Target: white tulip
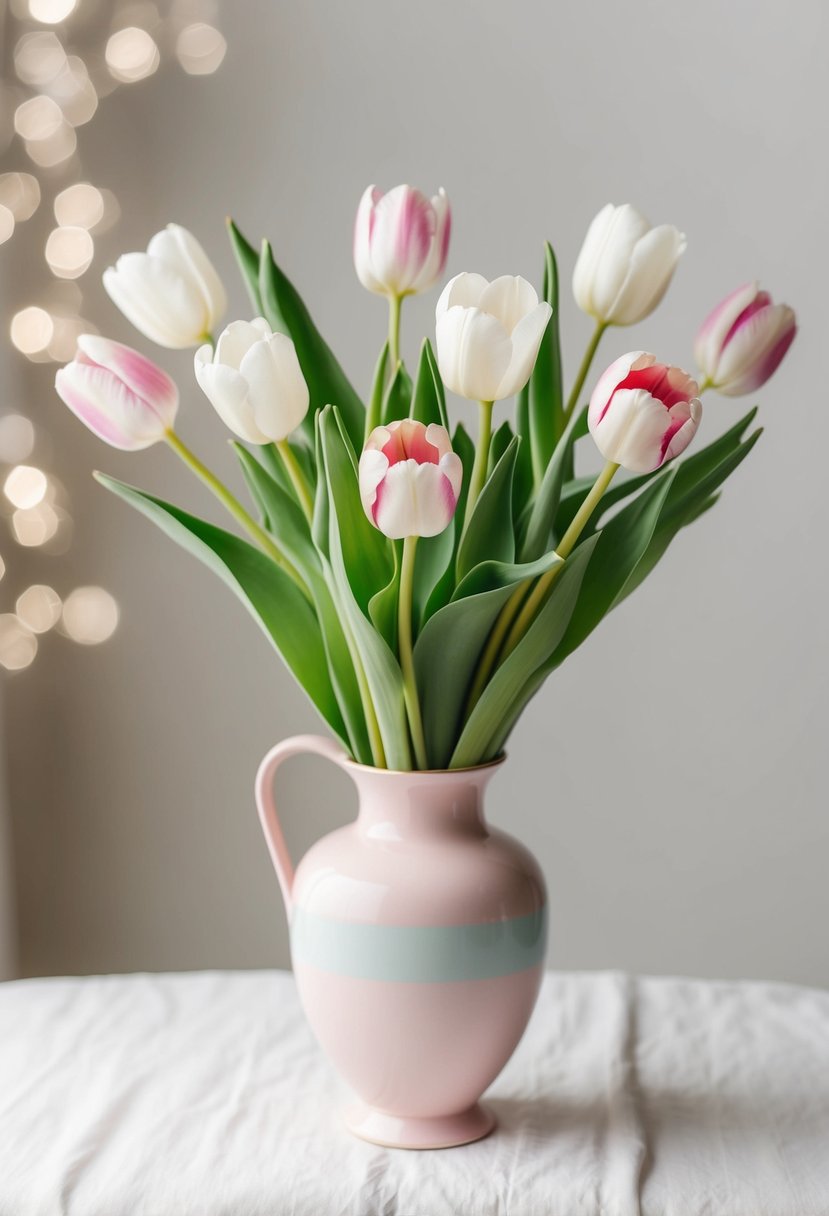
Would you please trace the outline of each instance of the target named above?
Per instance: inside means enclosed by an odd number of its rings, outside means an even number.
[[[666,292],[679,258],[686,247],[686,237],[670,224],[653,227],[632,205],[615,206],[609,203],[598,214],[590,225],[577,260],[573,276],[573,292],[578,307],[601,323],[623,326],[636,323],[652,313]]]
[[[502,276],[490,282],[479,274],[462,273],[451,280],[443,290],[436,308],[436,342],[439,370],[446,386],[465,399],[491,402],[512,396],[523,388],[531,374],[552,310],[547,302],[540,303],[532,285],[520,276]]]
[[[215,351],[207,343],[196,352],[194,363],[196,378],[202,390],[227,426],[244,441],[258,445],[285,440],[301,423],[309,408],[309,392],[301,370],[293,342],[285,335],[272,332],[263,317],[250,322],[236,321],[227,326],[218,339]]]
[[[226,294],[218,274],[199,243],[191,233],[179,225],[171,224],[151,238],[146,253],[133,252],[122,255],[103,275],[104,287],[116,305],[139,331],[151,340],[166,348],[181,349],[197,345],[210,335],[226,310]]]

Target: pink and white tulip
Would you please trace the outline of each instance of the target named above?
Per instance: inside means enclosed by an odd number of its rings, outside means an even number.
[[[430,200],[418,190],[406,185],[399,185],[385,193],[373,185],[366,189],[359,204],[354,231],[354,264],[361,283],[370,291],[393,297],[400,297],[428,290],[442,274],[446,263],[451,226],[451,214],[448,199],[443,188]]]
[[[392,539],[434,536],[447,527],[455,512],[461,488],[463,473],[461,460],[453,451],[449,434],[443,426],[404,419],[375,428],[369,436],[359,462],[359,484],[362,503],[367,516],[379,530]]]
[[[182,349],[202,343],[212,332],[226,310],[226,294],[220,278],[201,245],[189,231],[179,225],[171,224],[151,238],[146,252],[133,252],[122,255],[103,275],[104,287],[116,305],[132,324],[149,339],[164,347]]]
[[[705,379],[720,393],[727,396],[740,396],[759,389],[774,373],[794,340],[797,328],[794,310],[784,304],[773,304],[770,294],[759,289],[759,283],[753,282],[736,289],[713,309],[701,326],[695,341],[695,357]]]
[[[626,326],[642,320],[656,308],[667,290],[679,258],[686,247],[686,237],[671,224],[652,227],[645,217],[629,204],[618,206],[607,204],[592,221],[576,263],[573,276],[573,292],[578,307],[603,324]]]
[[[650,472],[681,453],[693,439],[702,416],[697,383],[680,368],[658,363],[654,355],[637,351],[626,354],[610,365],[600,378],[592,395],[588,413],[588,426],[598,449],[606,459],[634,473]]]
[[[55,382],[57,393],[67,406],[93,433],[113,447],[131,451],[144,449],[161,440],[173,429],[179,401],[178,389],[170,377],[152,361],[130,347],[95,335],[80,335],[75,359],[57,372]]]
[[[520,391],[528,381],[537,357],[541,341],[552,312],[550,305],[539,301],[537,293],[530,283],[520,276],[501,276],[491,282],[476,273],[461,273],[445,286],[436,306],[436,353],[441,377],[448,388],[466,399],[491,402],[509,397]]]
[[[301,370],[293,341],[284,334],[272,332],[265,318],[257,318],[251,322],[236,321],[227,326],[218,339],[215,350],[207,343],[195,353],[194,370],[199,385],[226,425],[242,440],[258,445],[284,440],[300,425],[309,408],[309,391]]]

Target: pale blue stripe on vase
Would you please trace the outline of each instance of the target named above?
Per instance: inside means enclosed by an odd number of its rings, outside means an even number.
[[[441,926],[391,926],[334,920],[296,907],[292,913],[291,944],[294,961],[308,964],[326,972],[366,979],[409,982],[445,982],[493,978],[521,971],[542,963],[545,955],[547,931],[547,906],[529,915],[492,922]]]

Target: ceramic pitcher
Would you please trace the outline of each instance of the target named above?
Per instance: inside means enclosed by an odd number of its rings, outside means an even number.
[[[530,1017],[541,981],[546,945],[546,894],[541,870],[528,850],[510,836],[487,825],[483,810],[484,790],[503,762],[462,770],[399,773],[353,763],[335,742],[323,737],[301,736],[281,742],[264,758],[255,783],[258,811],[288,913],[293,967],[303,1008],[321,1047],[360,1099],[345,1117],[351,1132],[378,1144],[411,1148],[449,1147],[479,1139],[494,1128],[494,1116],[478,1100],[512,1055]],[[360,806],[356,820],[319,840],[293,870],[271,790],[275,771],[289,756],[313,752],[339,765],[355,781]]]

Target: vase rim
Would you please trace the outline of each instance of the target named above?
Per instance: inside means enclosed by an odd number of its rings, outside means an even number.
[[[405,770],[381,768],[371,765],[363,764],[353,759],[346,754],[342,762],[344,767],[368,773],[386,776],[424,777],[442,777],[447,778],[478,773],[498,768],[504,764],[507,758],[507,753],[503,752],[492,760],[480,764],[456,768],[420,769]]]

